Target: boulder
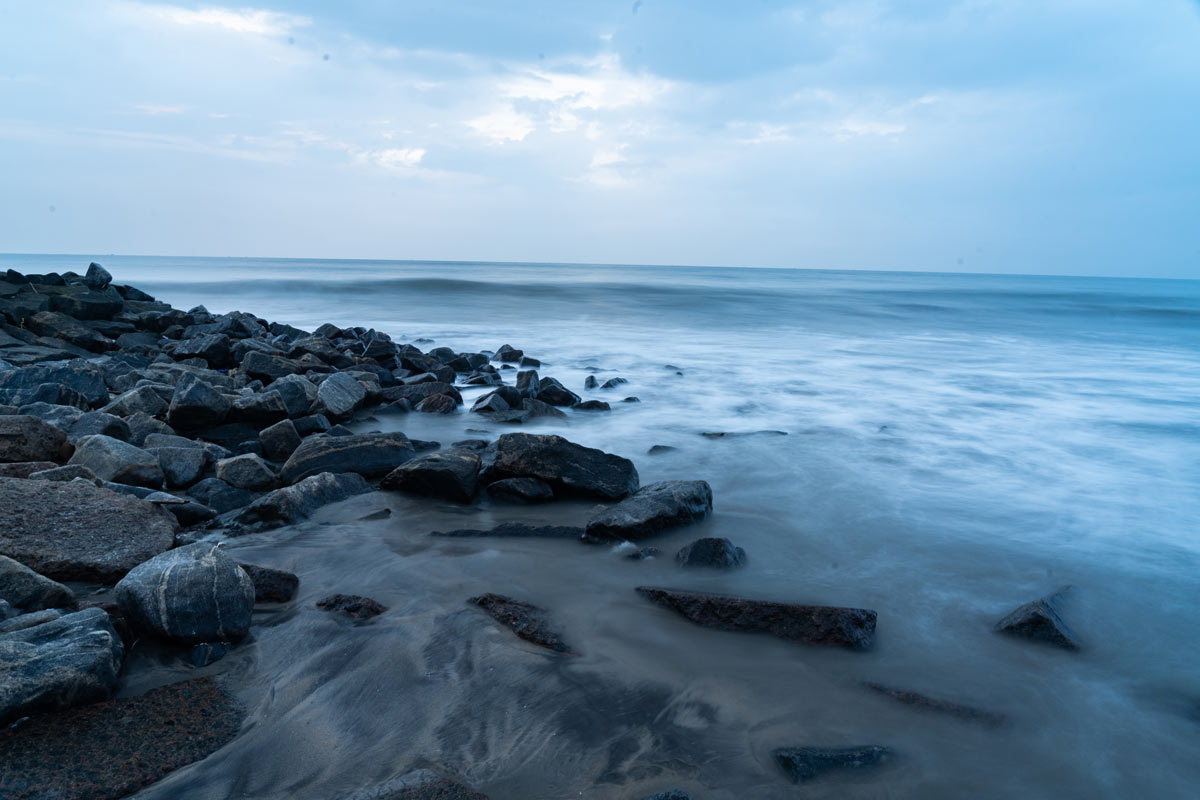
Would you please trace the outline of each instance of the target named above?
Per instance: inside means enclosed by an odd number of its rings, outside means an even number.
[[[116,348],[116,343],[86,325],[67,315],[56,311],[44,311],[36,314],[26,320],[26,328],[41,336],[55,338],[93,353],[101,353]]]
[[[83,414],[71,425],[68,431],[68,438],[74,442],[86,436],[103,435],[127,442],[131,436],[131,430],[128,424],[120,417],[101,411],[91,411]]]
[[[561,653],[577,654],[563,639],[561,635],[551,629],[547,622],[545,612],[536,606],[501,595],[492,593],[469,598],[468,602],[481,608],[500,624],[510,629],[520,638],[533,644]]]
[[[210,384],[190,373],[183,373],[176,384],[173,396],[169,406],[167,420],[170,425],[178,429],[193,429],[217,425],[224,421],[232,407],[231,401]]]
[[[322,506],[341,501],[353,496],[371,491],[371,487],[361,475],[352,473],[336,474],[325,472],[304,479],[294,485],[273,491],[257,499],[235,517],[234,523],[239,526],[266,529],[294,523],[305,519]]]
[[[234,366],[232,354],[232,342],[228,335],[220,333],[198,335],[192,338],[181,340],[175,347],[172,353],[177,360],[194,357],[203,358],[212,368],[226,368]]]
[[[147,451],[155,455],[164,474],[166,485],[171,488],[185,488],[196,483],[210,470],[215,460],[211,451],[201,447],[147,447]]]
[[[454,398],[446,394],[435,394],[427,397],[422,400],[416,405],[414,410],[418,412],[428,413],[451,414],[455,412],[458,404]]]
[[[80,359],[73,359],[57,364],[41,364],[0,372],[0,395],[7,393],[15,393],[23,389],[33,389],[43,384],[61,384],[77,392],[86,399],[91,408],[107,403],[109,394],[103,371],[95,365]],[[6,359],[11,349],[5,349]]]
[[[386,475],[380,483],[381,488],[464,503],[470,503],[478,489],[478,474],[481,463],[479,454],[468,449],[451,449],[444,451],[435,451],[412,458]]]
[[[611,411],[611,407],[608,402],[597,400],[587,400],[579,403],[574,406],[575,410],[580,411]]]
[[[611,389],[624,384],[629,383],[627,379],[619,377],[614,377],[604,382],[600,387],[602,389]]]
[[[585,380],[584,385],[584,389],[595,389],[599,384],[597,378],[593,375],[588,375]]]
[[[67,435],[62,431],[33,416],[27,415],[0,415],[0,462],[56,461],[66,457],[70,452],[70,446],[67,442]]]
[[[230,417],[231,421],[244,422],[259,428],[289,418],[288,408],[279,392],[273,390],[238,397],[233,401]]]
[[[175,435],[175,430],[165,423],[144,412],[139,411],[125,419],[130,428],[130,443],[143,447],[148,436],[155,434],[166,435]]]
[[[515,384],[515,388],[522,397],[527,397],[532,398],[536,396],[540,388],[540,380],[536,370],[522,370],[517,373]]]
[[[536,399],[554,406],[573,406],[579,403],[581,399],[578,395],[565,388],[559,381],[550,377],[545,377],[540,380]]]
[[[553,500],[553,490],[550,485],[536,478],[509,478],[493,482],[487,488],[487,495],[494,500],[500,502],[532,504],[543,503]]]
[[[286,376],[305,371],[300,365],[291,359],[258,351],[250,351],[245,356],[240,367],[244,374],[253,379],[261,380],[265,384],[269,384],[278,379]]]
[[[288,602],[294,598],[298,590],[299,578],[295,574],[281,570],[242,563],[238,565],[250,576],[255,592],[255,603],[279,603]]]
[[[386,611],[387,607],[368,597],[342,594],[334,594],[318,600],[315,605],[319,609],[339,613],[357,622],[363,622]]]
[[[777,749],[773,754],[777,763],[794,784],[803,783],[814,779],[828,772],[860,769],[874,766],[884,761],[890,754],[889,748],[879,746],[869,745],[865,746],[842,748],[812,747],[798,747]]]
[[[423,383],[412,385],[404,385],[388,387],[381,390],[381,397],[385,400],[393,402],[401,399],[408,401],[410,405],[415,406],[428,397],[438,394],[446,395],[454,399],[457,405],[462,403],[462,396],[452,384],[440,381]]]
[[[366,391],[356,379],[343,373],[337,373],[330,376],[320,384],[317,390],[317,407],[332,419],[344,419],[361,406],[366,396]]]
[[[111,287],[97,291],[80,287],[66,286],[53,292],[50,297],[52,310],[63,313],[78,320],[108,320],[122,311],[124,303],[123,298]]]
[[[144,385],[132,389],[119,395],[100,410],[117,416],[126,417],[142,412],[152,417],[160,417],[167,411],[169,403],[163,399],[159,392],[151,386]]]
[[[118,678],[124,659],[124,647],[105,612],[98,608],[89,608],[38,625],[0,635],[0,724],[40,710],[55,710],[102,701],[112,696],[118,687]],[[10,763],[6,755],[4,772],[9,773]]]
[[[690,567],[732,568],[745,565],[745,552],[743,548],[736,546],[727,538],[709,537],[699,539],[683,547],[676,554],[675,559],[681,566]]]
[[[89,289],[100,291],[108,288],[112,281],[112,275],[104,268],[99,264],[95,262],[91,262],[83,278],[83,282]]]
[[[62,384],[47,383],[31,388],[21,389],[12,394],[11,399],[12,404],[20,407],[48,405],[55,406],[69,406],[84,412],[91,406],[86,398],[74,389]],[[46,421],[56,424],[58,423],[39,414],[38,416]]]
[[[340,436],[317,436],[306,438],[287,460],[280,472],[281,482],[291,484],[310,476],[325,472],[339,473],[354,472],[369,478],[382,477],[412,458],[416,452],[413,445],[402,432],[355,434]]]
[[[0,478],[0,551],[42,574],[57,580],[112,582],[143,561],[173,546],[177,524],[171,516],[152,504],[80,481],[62,483]]]
[[[211,477],[200,481],[188,489],[188,494],[204,505],[213,509],[220,515],[249,505],[257,499],[258,495],[243,489],[236,488],[217,478]]]
[[[996,623],[995,630],[1013,636],[1054,645],[1070,650],[1078,650],[1080,646],[1077,637],[1062,619],[1059,613],[1060,601],[1068,588],[1018,607]]]
[[[93,435],[81,438],[76,444],[76,449],[69,462],[87,467],[101,480],[160,489],[165,478],[158,459],[154,454],[123,441],[104,435]]]
[[[524,354],[522,350],[516,349],[507,344],[500,347],[496,352],[496,359],[505,363],[515,363],[520,361]]]
[[[625,500],[594,515],[587,523],[588,535],[599,538],[636,540],[653,534],[659,531],[692,523],[705,518],[712,511],[712,492],[706,481],[666,481],[647,485]]]
[[[188,643],[239,640],[248,632],[255,595],[254,586],[249,576],[214,543],[200,542],[163,553],[135,567],[115,587],[116,600],[125,618],[135,630],[173,640]]]
[[[289,419],[285,419],[262,430],[259,435],[259,439],[262,444],[264,457],[271,461],[282,463],[286,461],[302,443],[302,439],[296,428],[295,424]]]
[[[872,645],[877,616],[875,611],[862,609],[791,604],[650,587],[638,587],[637,592],[652,601],[679,614],[695,624],[717,630],[767,633],[778,638],[813,644],[836,645],[858,650],[867,649]]]
[[[84,411],[75,406],[54,404],[45,402],[35,402],[19,406],[12,414],[32,416],[48,424],[65,432],[83,415]]]
[[[72,592],[61,584],[43,576],[7,556],[0,555],[0,600],[6,601],[13,608],[27,612],[51,608],[73,607],[75,600]]]
[[[247,454],[220,460],[216,464],[215,471],[216,477],[234,487],[251,491],[266,491],[276,486],[277,478],[272,470],[260,456],[253,454]]]
[[[573,443],[558,435],[504,434],[485,452],[485,467],[482,479],[485,484],[506,478],[527,477],[538,478],[551,486],[556,495],[590,497],[612,500],[622,499],[639,488],[638,474],[633,464],[627,459]]]

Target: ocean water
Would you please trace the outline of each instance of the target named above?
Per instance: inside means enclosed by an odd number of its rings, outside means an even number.
[[[489,526],[505,519],[578,523],[592,510],[587,502],[523,509],[482,504],[464,508],[380,492],[336,508],[297,528],[229,542],[239,559],[295,570],[302,578],[300,600],[289,610],[259,613],[252,641],[206,671],[222,674],[250,709],[243,736],[202,763],[183,770],[140,796],[337,798],[426,764],[445,768],[494,798],[638,798],[676,786],[703,798],[1195,797],[1200,771],[1200,281],[623,266],[98,257],[115,276],[181,308],[238,309],[310,329],[323,322],[374,327],[398,339],[475,350],[509,343],[546,362],[542,369],[583,396],[611,400],[614,411],[527,426],[633,458],[643,481],[702,477],[714,487],[714,517],[651,541],[664,556],[644,563],[571,542],[430,539],[429,530]],[[698,628],[640,599],[637,585],[671,586],[789,601],[873,608],[879,615],[875,649],[856,654]],[[776,746],[883,744],[896,752],[885,768],[793,788],[770,760]],[[463,601],[488,590],[543,605],[580,657],[550,656],[521,643]],[[1084,645],[1074,654],[999,636],[990,627],[1006,611],[1065,585],[1073,586],[1062,612]],[[413,415],[359,420],[356,428],[394,430],[444,442],[506,432],[465,411],[447,418]],[[748,565],[731,573],[685,573],[670,558],[675,549],[701,535],[727,536],[747,551]],[[1008,715],[1009,723],[996,729],[898,704],[862,687],[871,680]],[[372,595],[392,611],[355,629],[310,607],[333,590]],[[191,673],[170,655],[146,653],[129,667],[130,692]],[[8,256],[0,264],[29,272],[86,268],[85,256]],[[616,390],[583,390],[588,375],[629,379]],[[387,521],[358,520],[383,506],[394,511]],[[655,443],[676,449],[649,456]]]

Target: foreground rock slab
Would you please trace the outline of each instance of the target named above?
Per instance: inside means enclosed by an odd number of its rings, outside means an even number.
[[[34,416],[26,415],[0,415],[0,462],[54,461],[67,457],[70,453],[66,433]]]
[[[170,772],[208,756],[237,736],[244,713],[236,701],[208,677],[154,689],[143,695],[39,717],[0,732],[0,796],[10,800],[117,800],[161,779]]]
[[[593,516],[587,523],[588,535],[599,538],[637,540],[664,530],[689,524],[704,519],[712,512],[712,491],[707,481],[666,481],[647,485],[620,503]]]
[[[803,783],[814,779],[828,772],[861,769],[878,765],[890,755],[888,748],[872,745],[846,748],[802,747],[777,749],[774,753],[776,761],[793,783]]]
[[[0,551],[47,577],[59,580],[114,582],[140,563],[172,547],[178,524],[172,515],[153,504],[81,481],[57,482],[0,478]]]
[[[698,625],[718,630],[766,633],[779,638],[811,644],[835,645],[860,650],[872,646],[877,616],[873,610],[838,607],[790,604],[651,587],[638,587],[636,591],[656,603],[672,610]]]
[[[0,636],[0,724],[35,711],[60,709],[106,700],[115,693],[124,659],[124,646],[105,612],[98,608],[90,608]],[[3,773],[8,773],[8,762],[0,756],[0,763],[6,764]]]
[[[545,612],[536,606],[493,593],[488,593],[468,599],[469,603],[480,607],[499,623],[510,629],[520,638],[539,646],[564,654],[578,654],[565,643],[560,635],[549,628],[545,618]]]
[[[1050,595],[1018,607],[996,623],[995,631],[1013,636],[1054,645],[1070,650],[1078,650],[1080,646],[1077,637],[1062,619],[1059,613],[1059,605],[1069,586]]]
[[[622,499],[638,489],[639,479],[635,467],[628,459],[573,443],[558,435],[506,434],[500,437],[485,456],[484,484],[503,479],[533,477],[550,485],[556,495],[598,498],[608,500]]]

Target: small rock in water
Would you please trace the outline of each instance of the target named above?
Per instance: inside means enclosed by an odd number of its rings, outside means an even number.
[[[594,389],[600,384],[594,375],[588,375],[585,380],[584,387],[586,389]]]
[[[657,444],[650,447],[647,453],[653,455],[659,454],[676,450],[677,448],[673,446]]]
[[[357,622],[362,622],[386,612],[387,608],[371,598],[356,595],[334,594],[318,600],[315,605],[318,609],[340,613]]]
[[[365,515],[359,518],[360,521],[375,521],[387,519],[391,516],[392,512],[390,508],[385,508]]]
[[[201,668],[208,666],[224,657],[229,651],[229,644],[222,642],[208,642],[195,645],[189,653],[188,660],[194,667]]]
[[[308,518],[320,507],[371,491],[371,487],[361,475],[350,473],[337,474],[323,472],[304,479],[294,485],[273,491],[255,500],[235,517],[234,524],[238,526],[268,529],[294,523]]]
[[[627,379],[620,377],[614,377],[604,382],[600,387],[602,389],[611,389],[624,384],[629,383]]]
[[[518,637],[537,645],[560,653],[577,654],[562,639],[560,635],[550,630],[547,626],[543,611],[536,606],[493,593],[488,593],[477,597],[469,598],[468,602],[481,608],[496,620],[513,631]]]
[[[587,523],[587,533],[595,538],[626,539],[633,540],[643,538],[662,530],[689,524],[704,519],[712,512],[712,493],[707,481],[665,481],[645,486],[623,501],[594,515]]]
[[[660,555],[660,549],[653,547],[646,547],[638,549],[633,549],[625,555],[625,558],[632,560],[645,560],[655,558]]]
[[[744,565],[746,559],[744,549],[734,545],[728,538],[709,537],[699,539],[683,547],[676,554],[675,559],[681,566],[690,567],[734,568]]]
[[[422,400],[416,405],[415,410],[419,412],[429,413],[448,414],[456,413],[458,403],[454,398],[446,394],[439,393],[428,396]]]
[[[997,631],[1014,636],[1051,644],[1072,650],[1078,650],[1080,646],[1075,635],[1060,617],[1057,607],[1063,595],[1071,587],[1067,587],[1057,592],[1035,601],[1023,605],[1012,611],[997,623],[995,627]]]
[[[575,407],[575,410],[582,411],[610,411],[611,407],[607,402],[598,400],[589,400],[578,403]]]
[[[808,747],[784,748],[774,751],[774,756],[778,764],[794,783],[798,784],[809,781],[831,771],[854,770],[877,765],[886,759],[890,754],[889,748],[869,745],[860,747],[840,748]]]
[[[623,398],[621,402],[626,403],[640,403],[641,401],[639,397],[635,396],[628,396]]]
[[[239,563],[240,568],[248,574],[254,587],[255,603],[279,603],[288,602],[294,598],[298,590],[299,578],[295,574],[281,570],[243,563]]]
[[[930,697],[913,691],[899,689],[868,681],[863,685],[875,691],[901,703],[930,711],[944,714],[994,727],[1004,723],[1006,719],[1005,715]]]

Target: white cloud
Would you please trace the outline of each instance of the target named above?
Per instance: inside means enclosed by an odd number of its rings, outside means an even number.
[[[536,129],[535,123],[530,117],[517,112],[511,105],[488,114],[466,121],[466,125],[481,134],[497,142],[510,141],[521,141]]]
[[[424,148],[394,148],[380,151],[374,154],[374,159],[379,165],[389,169],[400,169],[416,167],[421,161],[426,153]]]
[[[207,7],[194,10],[175,6],[138,3],[125,3],[122,8],[136,16],[164,21],[178,25],[214,27],[235,33],[273,36],[285,34],[297,28],[311,25],[311,18],[272,11],[246,8],[236,10],[216,7]]]
[[[835,135],[842,138],[858,136],[891,136],[903,133],[907,130],[907,125],[900,123],[893,123],[849,118],[836,125],[834,129]]]
[[[673,86],[671,81],[651,76],[635,75],[624,70],[616,56],[607,54],[584,63],[585,71],[580,73],[529,68],[524,74],[501,83],[499,88],[502,95],[509,98],[560,103],[568,109],[604,110],[651,103]]]
[[[152,115],[162,115],[166,114],[173,115],[182,114],[188,110],[188,106],[172,105],[139,104],[134,107],[143,114]]]

